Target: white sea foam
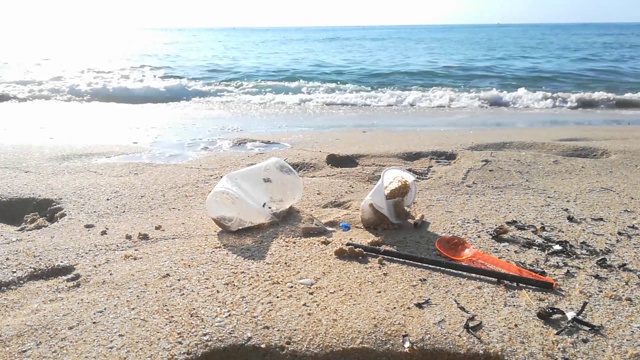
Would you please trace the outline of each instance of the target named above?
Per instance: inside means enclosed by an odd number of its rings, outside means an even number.
[[[257,82],[226,82],[210,83],[193,80],[134,75],[111,77],[106,74],[97,78],[94,73],[90,80],[83,79],[63,80],[57,78],[47,81],[28,81],[0,82],[0,101],[60,100],[65,101],[124,103],[128,104],[166,103],[205,99],[210,102],[221,103],[326,106],[391,107],[457,108],[480,108],[503,107],[526,109],[551,109],[555,108],[584,109],[602,108],[609,109],[640,109],[640,93],[630,93],[622,95],[605,92],[586,92],[568,93],[532,91],[522,87],[514,92],[494,89],[465,91],[451,88],[407,89],[377,88],[348,84],[324,83],[299,81],[293,82],[261,81]]]

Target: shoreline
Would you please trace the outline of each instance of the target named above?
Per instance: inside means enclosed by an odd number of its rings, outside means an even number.
[[[13,121],[0,125],[0,143],[6,144],[99,145],[124,145],[179,141],[184,142],[195,139],[208,139],[258,133],[343,131],[350,128],[400,130],[425,130],[429,131],[515,128],[551,128],[573,126],[640,126],[640,110],[583,109],[579,110],[557,109],[479,108],[443,108],[399,107],[316,106],[277,104],[245,104],[241,106],[193,100],[179,103],[138,105],[95,102],[85,102],[35,101],[27,103],[0,103],[0,112]],[[50,114],[65,114],[52,120]]]
[[[190,359],[265,357],[270,358],[411,358],[419,355],[453,359],[532,359],[556,357],[638,358],[635,341],[640,331],[632,315],[640,310],[640,260],[634,246],[640,234],[637,190],[640,186],[640,126],[626,126],[424,131],[355,130],[313,133],[263,133],[250,138],[290,143],[291,148],[264,153],[226,152],[211,154],[183,163],[95,163],[96,158],[129,152],[131,147],[0,145],[0,198],[49,198],[58,202],[67,216],[40,230],[19,232],[14,225],[0,224],[0,283],[11,284],[0,291],[2,313],[0,358],[148,357]],[[273,156],[281,157],[297,169],[305,184],[304,197],[280,224],[233,233],[220,232],[205,213],[204,200],[222,175]],[[399,251],[437,257],[432,241],[444,233],[463,237],[478,249],[510,262],[520,261],[544,269],[559,283],[560,292],[548,292],[385,259],[340,260],[332,252],[347,242],[365,243],[382,236],[384,244]],[[359,205],[384,168],[396,165],[421,174],[412,214],[424,213],[428,224],[418,229],[408,224],[397,230],[369,231],[359,226]],[[497,242],[487,233],[510,220],[547,228],[545,235],[570,243],[577,255],[573,257],[554,256],[510,242]],[[536,317],[538,307],[552,306],[576,312],[585,300],[589,303],[583,317],[590,322],[604,325],[604,337],[580,330],[554,335],[562,324],[544,322]],[[325,222],[347,221],[353,229],[317,238],[300,237],[299,228],[310,214]],[[334,168],[324,162],[328,153],[349,154],[359,162],[357,168]],[[468,315],[459,309],[454,300],[478,316],[484,325],[477,333],[481,341],[463,330]],[[416,348],[413,354],[402,345],[405,333]],[[512,229],[514,236],[536,238],[530,231]],[[432,304],[421,309],[413,305],[428,298]],[[604,256],[612,268],[596,264]],[[439,162],[439,150],[452,160]],[[305,278],[313,281],[310,287],[297,283]],[[137,237],[138,232],[149,234],[147,239]]]

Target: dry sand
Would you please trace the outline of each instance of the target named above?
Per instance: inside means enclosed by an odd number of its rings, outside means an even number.
[[[316,134],[272,134],[261,138],[291,143],[292,149],[264,154],[216,153],[184,164],[96,163],[97,158],[132,150],[127,148],[0,146],[0,197],[5,199],[37,197],[59,201],[66,216],[44,229],[21,232],[14,226],[0,223],[0,359],[90,358],[217,359],[235,358],[392,359],[418,358],[455,359],[638,359],[640,355],[640,259],[637,248],[640,231],[640,128],[622,126],[511,130],[428,132],[353,131]],[[231,233],[221,232],[205,214],[204,199],[223,174],[273,156],[284,158],[304,177],[304,199],[277,225]],[[336,259],[334,250],[349,241],[364,243],[381,236],[388,247],[404,252],[437,257],[433,241],[443,233],[467,238],[476,248],[510,262],[519,261],[543,269],[560,285],[558,291],[548,291],[386,259],[381,265],[376,256],[355,260]],[[400,229],[377,232],[361,229],[359,218],[359,204],[387,166],[405,167],[419,176],[417,201],[410,212],[425,214],[427,222],[416,230],[409,222]],[[509,220],[546,227],[544,234],[574,246],[577,256],[565,257],[491,239],[490,231]],[[580,318],[605,327],[599,334],[573,329],[556,336],[564,322],[544,322],[535,316],[539,307],[552,306],[576,312],[584,301],[590,302]],[[349,221],[353,230],[319,237],[301,238],[299,228],[309,214],[327,222]],[[325,164],[328,153],[353,155],[359,166],[351,168],[334,168]],[[457,308],[456,301],[478,317],[484,326],[476,332],[481,341],[462,329],[469,315]],[[0,217],[7,223],[18,205],[0,207]],[[536,240],[532,231],[512,229],[514,235]],[[613,267],[603,269],[595,262],[604,256]],[[414,347],[406,350],[401,339],[407,334]],[[421,309],[413,304],[430,298],[430,304]],[[299,284],[300,279],[313,279],[312,287]],[[138,239],[138,233],[148,233],[148,239]]]

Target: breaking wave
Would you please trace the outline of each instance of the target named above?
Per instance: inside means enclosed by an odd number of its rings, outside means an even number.
[[[415,87],[369,87],[360,85],[301,81],[234,81],[210,82],[173,77],[157,77],[140,81],[112,81],[105,79],[83,83],[66,81],[60,78],[55,78],[48,81],[30,81],[0,82],[0,102],[15,101],[50,100],[84,102],[103,102],[133,104],[166,103],[204,99],[211,102],[225,103],[272,104],[320,106],[458,108],[485,108],[498,107],[540,109],[562,108],[571,109],[640,109],[640,93],[615,94],[607,92],[550,92],[521,88],[514,91],[495,89],[462,90],[444,87],[425,88]]]

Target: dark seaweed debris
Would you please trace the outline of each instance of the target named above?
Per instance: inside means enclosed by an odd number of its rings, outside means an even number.
[[[423,309],[428,305],[433,305],[430,298],[426,298],[428,299],[424,299],[423,301],[414,303],[414,306],[418,308],[419,309]]]
[[[547,232],[554,228],[547,225],[527,225],[518,220],[511,220],[491,231],[490,234],[495,241],[512,243],[529,249],[533,248],[543,252],[547,255],[554,256],[560,256],[568,258],[600,256],[608,255],[613,251],[606,247],[599,250],[585,241],[581,241],[578,248],[569,241],[556,238]],[[536,237],[532,238],[518,235],[510,232],[510,226],[520,231],[529,231]]]
[[[580,317],[584,312],[588,303],[586,300],[577,313],[566,312],[556,307],[548,307],[540,308],[537,313],[538,318],[544,321],[551,321],[554,316],[559,315],[567,319],[565,326],[559,329],[556,333],[557,336],[569,329],[578,329],[577,324],[587,328],[594,333],[600,333],[603,327],[602,325],[596,325],[580,318]]]

